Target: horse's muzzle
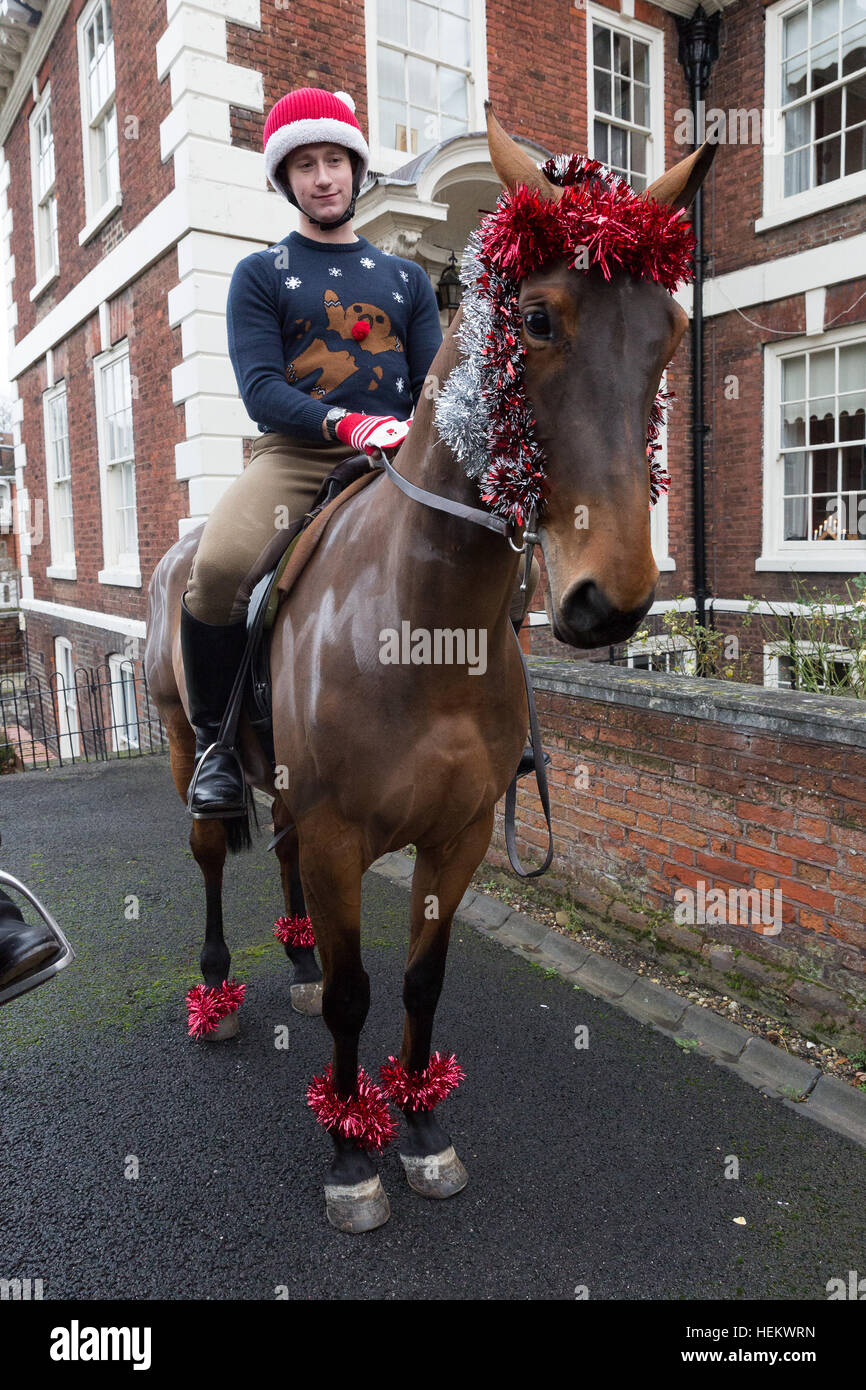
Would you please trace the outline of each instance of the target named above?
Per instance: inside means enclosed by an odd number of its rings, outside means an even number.
[[[626,612],[611,603],[600,588],[592,581],[586,580],[574,586],[564,594],[560,602],[553,610],[553,634],[559,640],[577,648],[590,649],[626,641],[635,631],[653,603],[655,592],[653,588],[640,605]]]

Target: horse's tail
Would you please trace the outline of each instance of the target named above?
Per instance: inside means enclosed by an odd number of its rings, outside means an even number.
[[[250,825],[250,811],[251,807],[257,830],[259,826],[258,819],[255,809],[255,803],[250,787],[247,791],[245,809],[243,815],[223,819],[222,823],[226,838],[226,845],[228,852],[233,854],[252,849],[252,841]]]

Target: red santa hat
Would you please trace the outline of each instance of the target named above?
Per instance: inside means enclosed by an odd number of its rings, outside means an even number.
[[[290,187],[277,173],[287,154],[303,145],[328,142],[343,146],[358,156],[353,183],[357,192],[369,166],[369,149],[354,113],[355,103],[348,93],[341,91],[333,93],[318,88],[302,88],[286,94],[277,101],[269,113],[264,130],[264,151],[267,176],[273,187],[294,203]]]

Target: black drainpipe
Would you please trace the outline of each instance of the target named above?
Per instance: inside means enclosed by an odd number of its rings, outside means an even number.
[[[694,582],[697,623],[705,626],[707,587],[705,528],[704,437],[709,428],[704,421],[703,378],[703,282],[706,258],[703,247],[702,190],[699,188],[692,205],[690,217],[695,236],[692,333],[691,337],[693,408],[692,436],[693,448],[694,546]],[[699,112],[709,78],[711,68],[718,56],[719,10],[708,17],[700,4],[690,18],[675,15],[679,36],[678,57],[690,89],[695,128],[695,149],[703,142]]]

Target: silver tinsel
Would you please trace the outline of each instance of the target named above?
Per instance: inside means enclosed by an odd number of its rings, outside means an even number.
[[[480,232],[476,229],[469,236],[461,263],[461,280],[465,288],[462,304],[462,321],[455,338],[463,356],[451,373],[436,400],[435,418],[439,434],[462,464],[468,477],[477,479],[487,467],[490,456],[489,435],[490,419],[483,378],[484,347],[493,324],[492,304],[478,291],[477,282],[483,271],[478,255],[480,248]]]

